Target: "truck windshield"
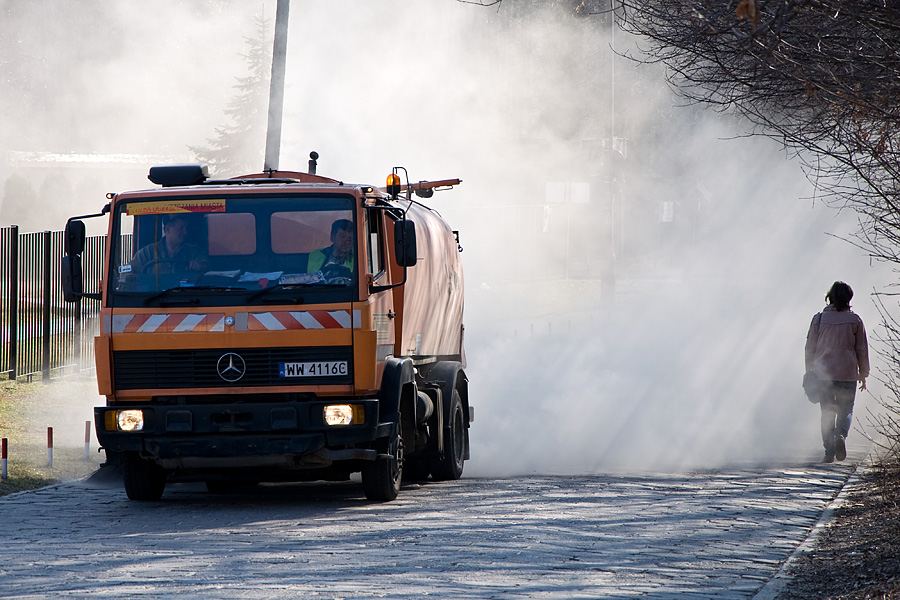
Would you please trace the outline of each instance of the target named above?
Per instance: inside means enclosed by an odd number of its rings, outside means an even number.
[[[113,240],[119,240],[113,249],[109,291],[110,303],[122,306],[134,306],[183,302],[198,305],[234,305],[282,300],[297,303],[308,297],[317,302],[349,299],[356,282],[357,250],[353,203],[349,196],[291,196],[270,196],[150,198],[121,203],[116,209]]]

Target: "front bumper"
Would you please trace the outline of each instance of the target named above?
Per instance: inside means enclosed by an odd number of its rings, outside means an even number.
[[[329,426],[324,423],[324,407],[335,402],[244,403],[197,405],[132,405],[95,408],[95,421],[98,440],[104,449],[117,452],[134,451],[168,469],[189,469],[239,467],[266,467],[296,469],[329,467],[333,462],[352,460],[374,460],[376,455],[374,447],[376,440],[391,435],[395,427],[392,423],[378,424],[378,400],[351,400],[353,404],[363,404],[365,419],[361,425]],[[143,413],[144,427],[139,431],[107,430],[107,413],[119,409],[140,409]]]

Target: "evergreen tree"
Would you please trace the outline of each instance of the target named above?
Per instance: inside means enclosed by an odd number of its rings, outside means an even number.
[[[232,176],[259,171],[263,167],[268,116],[268,101],[272,59],[271,21],[261,15],[255,19],[257,29],[255,37],[245,37],[248,49],[247,53],[241,55],[246,61],[249,74],[236,79],[235,89],[237,93],[229,102],[225,111],[230,123],[216,129],[216,137],[207,140],[208,145],[204,147],[188,146],[196,159],[209,165],[211,171],[218,176]]]

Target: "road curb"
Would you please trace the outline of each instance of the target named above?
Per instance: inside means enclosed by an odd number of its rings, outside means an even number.
[[[816,543],[823,532],[834,520],[837,512],[846,502],[852,490],[854,490],[862,475],[870,470],[872,466],[872,450],[870,450],[860,462],[856,464],[836,495],[825,508],[805,539],[789,556],[775,575],[753,596],[751,600],[775,600],[785,589],[792,578],[789,571],[799,558],[813,552]]]

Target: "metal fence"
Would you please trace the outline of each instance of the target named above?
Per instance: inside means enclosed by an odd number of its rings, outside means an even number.
[[[0,228],[0,377],[5,376],[9,379],[32,378],[38,375],[45,380],[58,373],[94,369],[93,339],[98,332],[100,301],[86,299],[73,303],[64,303],[60,282],[60,266],[63,253],[63,231],[20,234],[16,226]],[[84,290],[99,291],[106,236],[95,236],[87,239],[83,256]]]

